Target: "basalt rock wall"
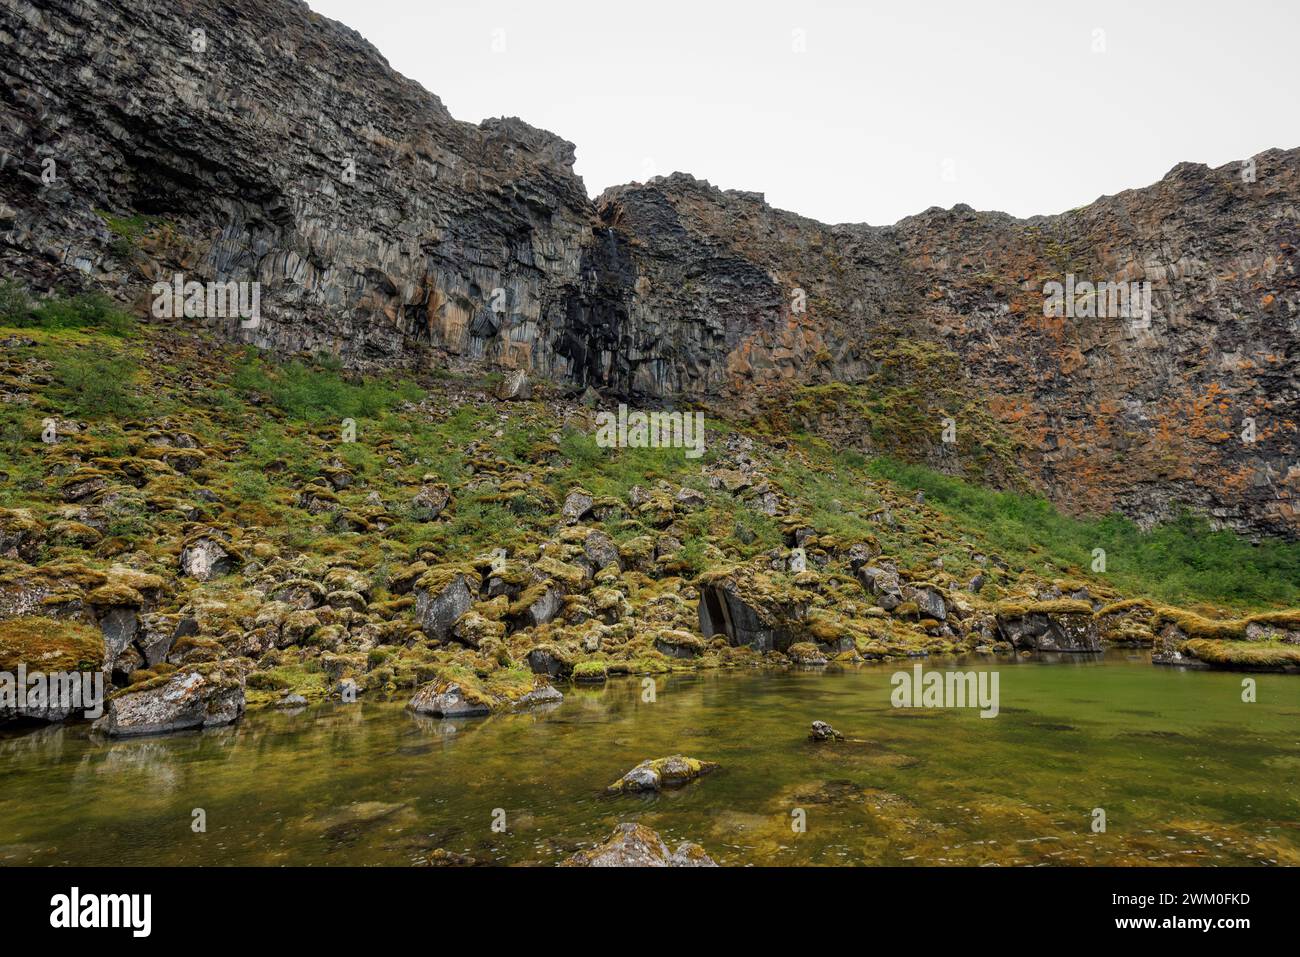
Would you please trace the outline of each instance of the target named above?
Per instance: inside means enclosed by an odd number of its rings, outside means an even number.
[[[1159,182],[1056,216],[1025,220],[963,208],[930,210],[892,226],[826,225],[769,207],[760,194],[720,190],[684,174],[611,189],[593,202],[573,170],[574,145],[517,119],[457,122],[434,95],[396,73],[360,35],[292,0],[0,0],[0,271],[41,291],[71,284],[104,288],[147,317],[156,280],[259,281],[262,317],[251,328],[228,316],[202,319],[227,334],[284,354],[329,351],[353,367],[425,362],[457,368],[520,368],[541,379],[643,401],[696,401],[761,412],[823,386],[871,391],[884,381],[911,410],[909,442],[880,447],[880,422],[863,429],[850,405],[811,424],[837,443],[874,451],[900,448],[938,467],[1006,483],[1006,461],[1063,506],[1079,513],[1120,509],[1146,523],[1169,517],[1184,503],[1247,532],[1297,535],[1300,281],[1296,273],[1300,151],[1273,151],[1217,169],[1182,163]],[[1150,282],[1152,311],[1143,327],[1115,316],[1043,316],[1043,285],[1070,276],[1086,282]],[[940,438],[947,416],[970,444],[955,456]]]

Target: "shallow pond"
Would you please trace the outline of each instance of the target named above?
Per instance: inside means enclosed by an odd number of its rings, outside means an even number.
[[[321,705],[293,714],[256,711],[228,730],[109,742],[88,735],[85,724],[0,738],[0,864],[407,864],[424,862],[437,847],[484,862],[550,864],[605,837],[619,821],[639,820],[670,841],[695,840],[722,864],[1191,864],[1300,863],[1300,678],[1258,674],[1257,703],[1242,703],[1242,675],[1152,667],[1147,654],[1113,651],[1102,657],[1048,661],[969,660],[925,665],[999,672],[1000,715],[983,720],[976,710],[894,709],[890,676],[912,665],[895,663],[826,671],[715,673],[658,678],[651,702],[641,679],[621,679],[601,688],[565,687],[565,701],[550,712],[456,721],[414,717],[399,701]],[[608,797],[603,788],[641,760],[676,752],[720,762],[722,769],[678,791]],[[812,719],[826,720],[846,735],[843,742],[813,745],[806,737]],[[206,814],[206,833],[191,828],[196,807]],[[1098,807],[1105,812],[1105,832],[1093,831]]]

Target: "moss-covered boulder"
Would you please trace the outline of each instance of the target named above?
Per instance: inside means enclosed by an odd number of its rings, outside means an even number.
[[[671,629],[661,629],[654,632],[653,637],[653,645],[656,650],[670,658],[687,659],[699,657],[706,650],[707,644],[698,636],[686,631]]]
[[[578,867],[716,867],[717,865],[698,844],[682,842],[676,850],[671,852],[658,834],[644,825],[633,823],[620,823],[604,843],[592,848],[578,851],[559,866]]]
[[[45,525],[26,509],[0,509],[0,556],[27,562],[35,561],[45,543]]]
[[[800,640],[810,606],[811,594],[749,566],[725,567],[703,574],[695,582],[700,592],[698,611],[701,632],[704,636],[723,635],[731,645],[745,645],[761,652],[783,650]]]
[[[473,601],[471,586],[477,587],[478,579],[474,573],[459,568],[439,567],[426,572],[415,584],[415,613],[416,619],[425,635],[430,638],[445,640],[450,634],[457,620],[472,607]]]
[[[881,564],[879,565],[864,565],[857,568],[855,574],[865,590],[876,599],[877,604],[886,611],[892,611],[905,602],[902,586],[897,571],[892,565]]]
[[[798,642],[789,646],[786,651],[787,655],[795,664],[814,667],[825,666],[829,661],[819,646],[812,642]]]
[[[999,634],[1019,650],[1054,651],[1078,653],[1097,652],[1101,650],[1100,638],[1092,608],[1088,602],[1069,599],[1059,599],[1045,602],[1004,602],[996,606],[996,621]]]
[[[719,764],[677,754],[668,757],[643,761],[605,790],[610,793],[620,793],[644,791],[657,791],[667,788],[680,787],[719,768]]]
[[[94,730],[112,737],[159,734],[227,725],[239,719],[245,708],[245,670],[235,662],[221,661],[205,664],[183,667],[164,675],[131,685],[110,697],[104,715],[94,724]]]

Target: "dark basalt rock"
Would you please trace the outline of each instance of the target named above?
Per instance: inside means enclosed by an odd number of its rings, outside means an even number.
[[[999,633],[1016,648],[1024,650],[1068,652],[1101,652],[1101,643],[1095,619],[1089,609],[1036,609],[1031,605],[1028,609],[998,614],[996,620]]]

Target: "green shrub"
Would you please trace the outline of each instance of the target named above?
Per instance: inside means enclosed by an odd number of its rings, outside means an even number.
[[[30,322],[33,303],[25,288],[19,283],[13,280],[0,281],[0,326],[22,326]]]
[[[54,359],[55,395],[70,414],[88,417],[121,417],[130,415],[139,410],[141,404],[132,385],[138,368],[128,357],[84,351],[75,351]]]
[[[1095,548],[1106,551],[1106,571],[1103,577],[1122,587],[1173,602],[1204,600],[1256,605],[1300,602],[1300,544],[1268,539],[1255,544],[1228,531],[1214,531],[1204,518],[1188,514],[1144,532],[1128,518],[1116,514],[1097,518],[1074,518],[1063,514],[1042,497],[993,490],[913,465],[881,457],[870,462],[869,473],[911,490],[924,490],[927,502],[979,534],[1003,555],[1036,567],[1046,559],[1063,568],[1091,569]]]
[[[26,300],[26,294],[9,282],[0,296],[0,319],[4,324],[21,327],[33,327],[54,330],[83,329],[103,332],[115,336],[126,336],[131,330],[135,322],[111,299],[102,293],[79,293],[71,296],[57,295],[33,304]]]
[[[294,418],[308,421],[339,420],[346,418],[372,417],[404,400],[418,398],[419,390],[407,383],[392,385],[371,380],[350,381],[344,378],[334,360],[322,359],[311,365],[296,361],[280,366],[266,362],[256,355],[248,355],[237,369],[233,381],[235,388],[243,392],[262,394]]]

